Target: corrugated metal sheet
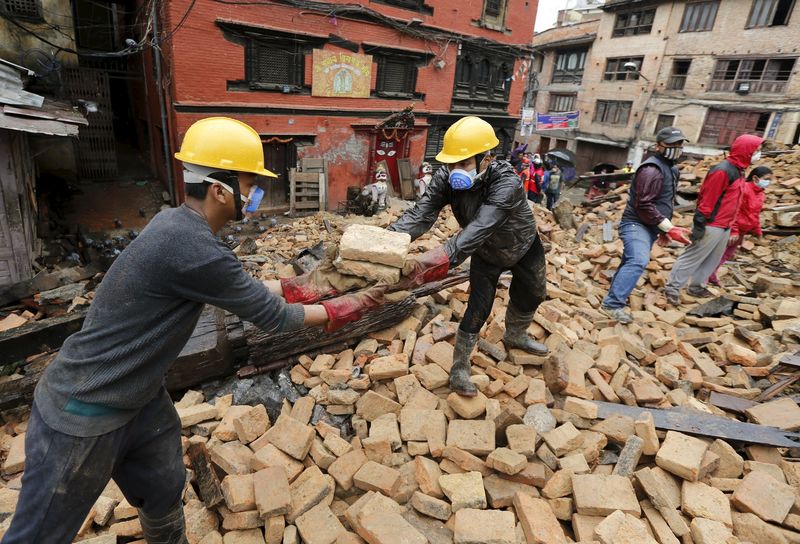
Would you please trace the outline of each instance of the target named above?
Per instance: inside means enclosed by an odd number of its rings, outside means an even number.
[[[60,136],[78,136],[78,125],[55,120],[9,115],[4,112],[0,112],[0,129],[5,129],[33,133]]]

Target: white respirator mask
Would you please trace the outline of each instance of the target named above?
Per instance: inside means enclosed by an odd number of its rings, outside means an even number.
[[[758,161],[762,159],[762,154],[761,150],[757,150],[751,157],[751,164]]]

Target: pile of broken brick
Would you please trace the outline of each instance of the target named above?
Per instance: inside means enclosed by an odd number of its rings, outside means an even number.
[[[528,331],[551,349],[549,358],[503,348],[502,340],[509,279],[502,279],[491,316],[472,359],[477,398],[461,398],[447,388],[455,332],[470,292],[466,282],[417,301],[420,309],[398,325],[366,336],[351,350],[301,358],[289,374],[303,396],[270,418],[264,405],[232,406],[232,395],[210,396],[191,390],[176,404],[183,426],[187,473],[185,506],[190,544],[378,544],[657,543],[732,544],[800,543],[800,463],[793,462],[798,450],[748,436],[716,438],[717,425],[750,423],[786,431],[800,430],[800,408],[791,396],[800,342],[800,286],[795,271],[799,265],[796,241],[774,238],[758,241],[722,273],[726,310],[691,315],[707,301],[686,297],[678,308],[668,306],[659,290],[680,249],[654,247],[653,261],[631,300],[635,323],[624,327],[607,319],[597,309],[622,253],[620,241],[604,242],[602,224],[618,218],[624,199],[575,212],[584,232],[561,229],[545,209],[534,209],[548,247],[548,297]],[[261,278],[296,274],[288,262],[298,249],[320,242],[337,243],[351,220],[320,214],[271,229],[242,260]],[[138,541],[142,535],[136,512],[111,482],[85,521],[79,539],[89,544]],[[6,455],[2,470],[7,481],[0,492],[1,529],[7,526],[16,501],[24,462],[24,423],[7,420],[0,448]],[[458,229],[448,210],[429,233],[409,245],[411,254],[437,246]],[[666,409],[699,421],[690,431],[668,430],[661,417]],[[352,435],[311,417],[320,408],[337,416],[351,415]],[[363,222],[386,227],[400,212],[391,210]],[[608,411],[609,403],[632,410],[628,415]],[[375,258],[360,254],[357,260],[375,262]],[[675,222],[690,224],[690,213]]]

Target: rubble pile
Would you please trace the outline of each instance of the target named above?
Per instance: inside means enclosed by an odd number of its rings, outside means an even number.
[[[509,279],[502,277],[491,315],[472,356],[472,378],[480,392],[474,399],[458,396],[447,388],[454,336],[470,295],[467,282],[418,299],[415,312],[397,325],[365,336],[353,349],[302,357],[287,373],[300,395],[285,399],[279,408],[250,394],[245,406],[234,403],[235,394],[188,391],[176,405],[182,422],[187,482],[184,502],[190,544],[381,544],[656,543],[733,544],[800,543],[800,465],[797,450],[784,432],[800,430],[800,407],[791,395],[800,363],[800,249],[795,235],[747,241],[738,258],[721,270],[720,298],[703,300],[685,296],[678,308],[668,306],[660,291],[681,248],[654,246],[650,265],[630,300],[635,322],[627,327],[607,319],[598,308],[621,258],[622,245],[610,229],[625,204],[625,188],[619,188],[617,199],[573,209],[575,228],[562,229],[548,210],[534,206],[540,233],[548,249],[547,296],[528,331],[551,350],[547,358],[502,346]],[[341,261],[360,261],[365,272],[379,264],[400,270],[399,256],[435,248],[459,229],[448,208],[430,232],[414,242],[364,243],[360,222],[384,228],[401,213],[395,209],[368,219],[319,214],[272,228],[238,253],[247,268],[264,280],[298,274],[292,263],[298,251],[321,242],[339,246]],[[136,512],[111,482],[88,516],[78,539],[91,544],[142,541]],[[6,413],[4,433],[0,438],[5,484],[0,490],[1,529],[8,524],[17,497],[24,460],[25,418]],[[778,173],[779,201],[781,206],[796,202],[800,184],[784,185]],[[705,162],[685,167],[682,185],[686,189],[703,176]],[[691,225],[691,209],[674,218],[677,225]],[[330,421],[350,417],[350,425],[333,426]]]

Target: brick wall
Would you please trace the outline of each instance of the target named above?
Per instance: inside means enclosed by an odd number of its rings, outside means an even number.
[[[425,148],[427,115],[450,113],[458,46],[457,40],[445,45],[419,39],[375,23],[339,17],[333,18],[283,5],[228,5],[208,0],[198,0],[185,23],[164,48],[170,87],[172,145],[177,148],[186,129],[196,119],[211,115],[229,115],[249,123],[263,136],[315,134],[314,146],[299,149],[299,156],[315,156],[329,159],[329,189],[331,205],[344,198],[347,185],[361,185],[372,175],[367,170],[368,138],[353,129],[353,125],[374,124],[381,118],[414,102],[418,129],[411,137],[409,154],[414,170],[422,163]],[[315,97],[305,94],[247,90],[228,91],[228,82],[245,79],[244,46],[227,40],[217,23],[218,19],[226,21],[325,38],[332,34],[357,43],[411,50],[443,59],[446,64],[440,70],[432,61],[418,69],[416,92],[424,95],[423,99],[388,99],[375,97],[354,99]],[[422,26],[467,34],[506,44],[530,44],[537,5],[537,0],[509,0],[506,30],[502,32],[478,26],[484,5],[482,1],[428,0],[433,11],[431,15],[374,2],[363,4],[388,16],[410,22],[412,18],[422,19]],[[525,81],[518,79],[511,83],[506,117],[518,117],[525,85]],[[174,28],[190,4],[190,0],[172,0],[165,15],[164,28]],[[308,53],[305,64],[305,82],[311,83],[312,60]],[[373,63],[373,90],[378,66]],[[329,42],[323,49],[338,50]]]

